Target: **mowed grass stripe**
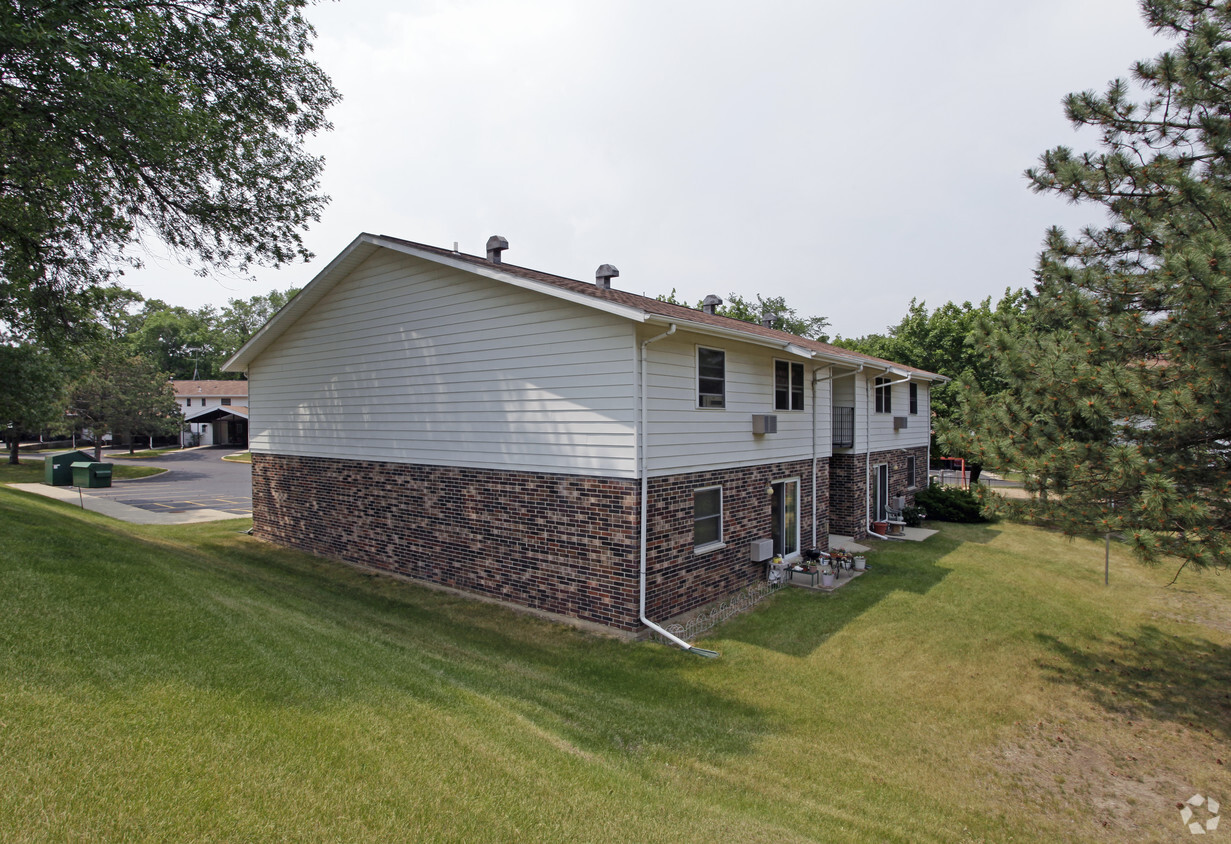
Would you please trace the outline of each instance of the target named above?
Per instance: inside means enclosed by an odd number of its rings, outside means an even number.
[[[0,839],[397,840],[880,841],[1149,840],[1176,826],[1173,789],[1231,794],[1226,768],[1213,761],[1228,740],[1227,720],[1201,732],[1223,710],[1196,668],[1167,677],[1195,689],[1163,699],[1134,679],[1098,686],[1110,658],[1140,670],[1168,660],[1171,647],[1204,652],[1210,682],[1227,684],[1228,633],[1199,621],[1231,608],[1224,579],[1202,578],[1185,594],[1160,588],[1171,573],[1141,568],[1116,554],[1112,589],[1101,588],[1101,547],[1011,525],[951,527],[926,544],[894,544],[871,555],[872,572],[831,596],[789,590],[715,632],[706,645],[723,651],[721,660],[701,661],[651,643],[622,643],[271,546],[241,534],[247,520],[170,528],[129,526],[30,496],[0,490],[0,753],[10,774],[0,796]],[[1075,745],[1108,759],[1142,746],[1137,763],[1114,759],[1120,777],[1155,778],[1134,786],[1137,802],[1111,805],[1130,780],[1104,775],[1077,782],[1083,758],[1066,756]],[[1102,801],[1103,809],[1081,810],[1082,788]],[[1125,643],[1141,641],[1150,649],[1134,664]]]

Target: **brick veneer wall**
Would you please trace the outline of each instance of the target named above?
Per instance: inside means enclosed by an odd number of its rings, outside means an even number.
[[[867,478],[864,454],[841,453],[830,456],[830,531],[835,534],[859,539],[866,535],[865,515],[866,511]]]
[[[253,453],[254,533],[294,548],[624,630],[639,630],[639,480],[430,466]],[[719,599],[765,576],[765,565],[749,561],[749,540],[770,537],[770,481],[800,478],[800,547],[810,547],[812,524],[810,460],[650,479],[647,571],[647,611],[651,619],[664,620]],[[698,555],[693,552],[693,489],[722,485],[725,548]],[[821,518],[826,514],[829,491],[828,464],[823,459],[818,465],[817,488]],[[824,520],[818,524],[818,545],[826,549],[828,537]]]
[[[750,561],[749,544],[754,539],[771,537],[771,500],[766,490],[771,482],[798,478],[800,489],[800,548],[811,547],[812,519],[811,460],[650,478],[650,503],[647,534],[647,616],[655,621],[664,620],[710,603],[766,577],[766,564]],[[723,491],[723,539],[725,547],[698,554],[694,552],[693,491],[698,487],[721,486]],[[817,545],[827,551],[829,536],[825,527],[829,493],[828,461],[818,460],[817,481],[818,512]]]
[[[639,484],[636,480],[429,466],[253,453],[254,531],[257,535],[294,548],[625,630],[638,630],[639,529],[638,520]]]
[[[859,538],[867,536],[866,516],[868,511],[867,492],[875,482],[874,477],[875,468],[881,464],[889,464],[889,496],[905,496],[908,505],[914,505],[915,492],[927,485],[927,446],[874,452],[867,458],[864,453],[852,454],[848,453],[834,454],[830,459],[830,509],[831,533]],[[916,457],[915,482],[912,487],[907,476],[907,458],[910,454]]]

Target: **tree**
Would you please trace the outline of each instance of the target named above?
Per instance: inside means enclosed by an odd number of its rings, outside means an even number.
[[[1104,208],[1109,223],[1070,236],[1058,229],[1048,231],[1028,309],[1035,330],[1019,337],[991,330],[982,341],[1009,385],[1006,396],[990,397],[968,382],[961,398],[966,424],[952,426],[944,438],[982,455],[986,463],[1022,470],[1034,498],[1014,508],[1018,514],[1073,534],[1121,534],[1144,561],[1174,554],[1186,565],[1227,567],[1231,558],[1231,177],[1231,3],[1200,0],[1147,0],[1142,5],[1150,28],[1179,40],[1172,50],[1134,66],[1135,96],[1126,81],[1115,80],[1103,95],[1087,90],[1064,99],[1070,122],[1099,130],[1102,149],[1077,155],[1063,146],[1048,151],[1027,174],[1033,190]]]
[[[829,339],[825,330],[829,324],[828,318],[820,316],[804,317],[786,303],[785,296],[764,297],[760,294],[755,294],[755,302],[734,292],[729,295],[727,300],[716,307],[715,314],[752,323],[761,323],[764,318],[773,317],[773,327],[800,336],[825,342]],[[702,309],[704,302],[699,302],[694,306],[689,306],[677,298],[675,288],[670,294],[657,296],[659,301]]]
[[[977,345],[977,340],[992,323],[1011,334],[1029,332],[1030,324],[1023,311],[1029,295],[1024,290],[1006,290],[1000,301],[993,308],[990,297],[975,305],[967,301],[960,304],[949,302],[929,312],[925,303],[912,299],[907,313],[897,325],[890,327],[887,334],[873,334],[858,338],[836,338],[835,345],[872,356],[905,364],[974,384],[986,394],[998,394],[1007,386],[990,356]],[[939,419],[951,418],[959,408],[953,384],[933,384],[930,393],[930,404]]]
[[[32,432],[64,422],[66,406],[63,369],[47,350],[28,344],[13,345],[0,343],[0,372],[4,373],[0,381],[0,425],[6,429],[9,449],[8,463],[19,464],[19,444],[21,432]]]
[[[324,112],[339,96],[324,73],[308,57],[314,32],[301,13],[308,0],[83,0],[74,3],[0,3],[0,319],[20,334],[53,337],[71,331],[99,305],[99,296],[126,266],[141,265],[132,248],[152,234],[201,272],[222,265],[243,273],[254,264],[276,266],[312,256],[302,243],[301,228],[318,217],[327,199],[318,192],[323,159],[306,154],[303,141],[329,126]]]
[[[135,436],[165,434],[179,430],[182,415],[166,373],[161,371],[148,359],[127,354],[121,347],[107,346],[98,351],[89,370],[72,385],[70,405],[80,427],[91,429],[94,435],[96,460],[101,459],[102,435],[109,431],[117,441],[128,437],[131,451],[135,450],[132,440]]]

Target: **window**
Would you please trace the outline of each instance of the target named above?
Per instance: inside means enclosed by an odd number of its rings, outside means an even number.
[[[694,548],[700,548],[722,544],[722,487],[699,488],[694,491]]]
[[[874,380],[875,386],[875,412],[880,413],[892,413],[892,386],[887,386],[890,382],[890,379],[886,377],[879,377]]]
[[[229,398],[222,398],[220,403],[224,406],[230,406],[232,400]]]
[[[917,487],[916,478],[916,458],[912,455],[908,455],[906,459],[907,485],[908,489],[913,489]]]
[[[201,400],[201,406],[203,407],[207,406],[207,401],[204,397]]]
[[[918,385],[912,381],[909,385],[909,414],[918,414]]]
[[[725,351],[697,346],[698,398],[698,408],[725,408]]]
[[[186,407],[191,407],[192,405],[192,399],[190,398],[186,398]]]
[[[804,410],[804,368],[802,363],[779,360],[774,360],[774,406],[776,410],[781,411]]]

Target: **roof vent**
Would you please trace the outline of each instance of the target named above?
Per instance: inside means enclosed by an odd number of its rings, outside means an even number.
[[[762,315],[761,323],[763,327],[771,329],[775,328],[775,324],[778,318],[778,314],[771,312],[767,312]]]
[[[488,240],[486,244],[487,254],[487,259],[492,263],[497,264],[501,263],[501,252],[509,247],[508,239],[497,235],[492,235]]]
[[[617,268],[610,264],[603,264],[596,269],[595,285],[604,289],[611,289],[611,284],[610,279],[614,277],[618,277],[620,274]]]
[[[714,315],[716,307],[723,305],[723,300],[716,295],[710,294],[705,297],[702,304],[702,308],[703,312],[710,315]]]

